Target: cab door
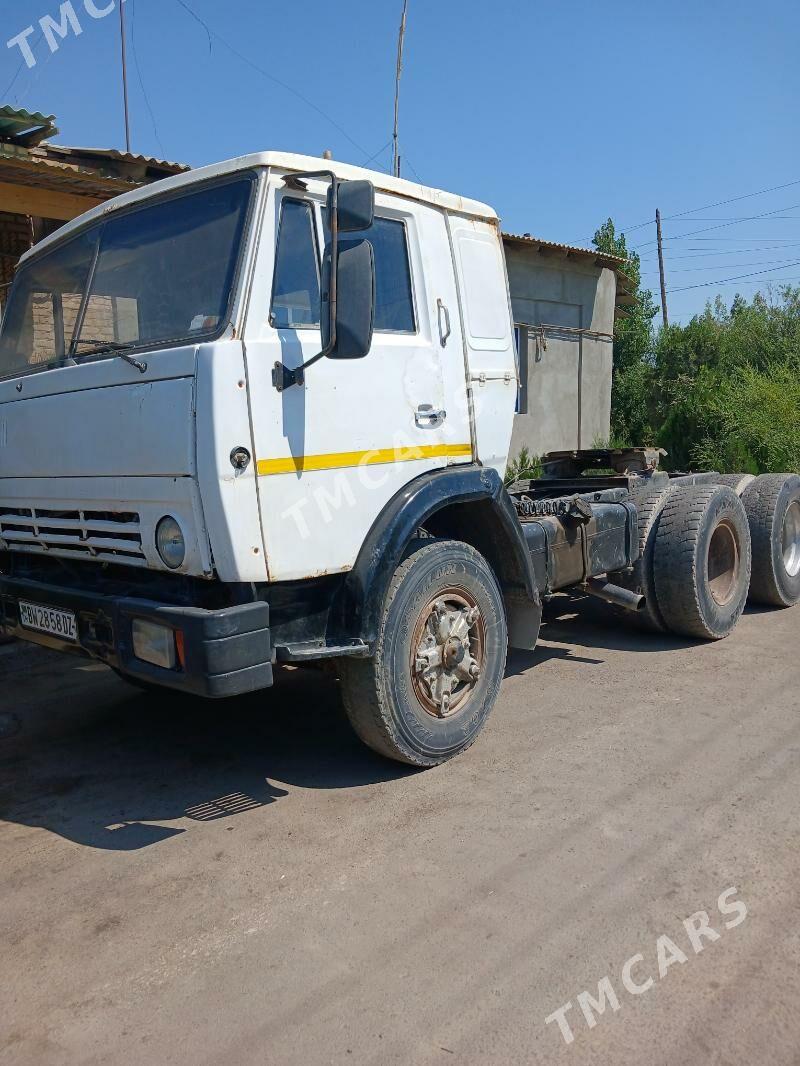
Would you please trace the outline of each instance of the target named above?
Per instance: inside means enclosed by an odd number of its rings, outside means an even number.
[[[279,392],[272,385],[272,370],[276,361],[295,368],[320,351],[320,267],[324,236],[325,182],[310,179],[304,192],[288,189],[274,173],[270,180],[245,334],[248,383],[258,476],[259,501],[269,577],[276,582],[350,570],[370,527],[394,493],[426,471],[473,459],[465,367],[454,275],[444,214],[434,207],[377,193],[374,227],[360,235],[372,242],[376,267],[375,333],[369,355],[356,361],[322,359],[307,370],[304,383]]]

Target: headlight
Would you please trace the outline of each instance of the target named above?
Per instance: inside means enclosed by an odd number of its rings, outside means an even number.
[[[159,521],[156,531],[156,546],[159,554],[166,566],[172,569],[177,569],[183,564],[185,557],[185,540],[180,527],[176,520],[170,516],[166,516]]]

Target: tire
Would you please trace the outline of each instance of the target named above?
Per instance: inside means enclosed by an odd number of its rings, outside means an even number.
[[[341,659],[340,674],[344,706],[351,724],[361,740],[376,752],[391,759],[419,767],[436,766],[468,748],[478,736],[495,703],[504,672],[507,649],[507,628],[502,595],[495,575],[485,559],[469,545],[451,540],[425,540],[398,566],[386,595],[374,657]],[[421,666],[444,652],[449,656],[452,668]],[[478,664],[478,676],[464,679],[472,663]],[[444,640],[452,625],[462,637]],[[455,685],[450,696],[446,693],[451,682]]]
[[[653,574],[653,558],[658,527],[664,505],[672,489],[668,486],[635,498],[638,518],[639,555],[631,572],[621,571],[613,575],[614,582],[627,589],[645,596],[645,607],[634,613],[625,611],[625,616],[641,628],[651,632],[664,632],[666,628],[658,603]]]
[[[714,476],[714,484],[727,486],[732,488],[740,498],[746,489],[755,478],[752,474],[735,473],[733,474],[719,474]]]
[[[659,523],[653,559],[654,579],[658,604],[666,626],[677,634],[711,640],[723,639],[733,630],[744,608],[749,590],[751,569],[751,542],[749,526],[743,503],[731,487],[711,485],[689,486],[673,488],[664,506]]]
[[[761,475],[748,486],[742,498],[749,522],[753,549],[753,563],[750,590],[750,602],[786,608],[800,601],[800,476],[793,474]]]

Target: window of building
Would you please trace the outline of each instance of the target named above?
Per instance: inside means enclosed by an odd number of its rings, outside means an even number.
[[[529,345],[530,341],[529,328],[526,324],[514,324],[514,337],[517,369],[519,382],[515,410],[515,414],[528,414],[528,384],[529,362]]]
[[[276,252],[270,323],[277,328],[301,328],[318,327],[320,323],[320,286],[318,257],[312,205],[306,201],[283,199]]]

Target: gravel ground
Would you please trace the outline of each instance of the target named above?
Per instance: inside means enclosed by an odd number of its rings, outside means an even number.
[[[101,666],[14,644],[0,652],[0,834],[0,1063],[200,1064],[439,1063],[789,1064],[799,1062],[800,704],[797,633],[800,611],[747,612],[731,639],[703,645],[634,634],[599,608],[561,600],[550,606],[538,652],[512,657],[498,706],[484,734],[469,752],[442,768],[421,773],[387,763],[360,746],[343,719],[335,682],[322,672],[284,670],[274,690],[225,705],[139,695]],[[693,943],[683,921],[702,910],[715,933]],[[568,1003],[569,1045],[550,1015]],[[606,1010],[591,1006],[605,977]]]

